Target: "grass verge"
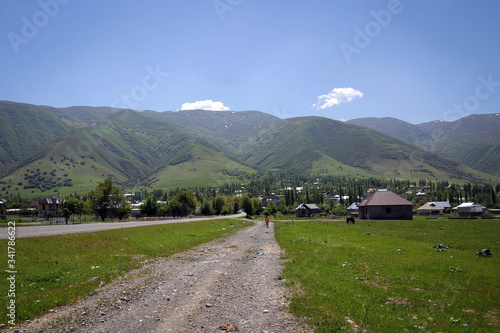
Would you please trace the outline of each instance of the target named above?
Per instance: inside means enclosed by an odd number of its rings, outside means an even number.
[[[0,322],[6,324],[10,319],[7,315],[7,306],[11,299],[15,299],[16,311],[15,316],[16,322],[31,319],[55,307],[74,302],[80,297],[92,292],[101,285],[109,282],[128,271],[140,267],[142,261],[148,258],[165,257],[234,232],[238,229],[250,226],[251,222],[239,220],[222,219],[194,222],[121,229],[97,232],[45,237],[21,238],[16,240],[15,249],[16,270],[15,279],[15,298],[8,297],[10,285],[7,279],[11,274],[7,272],[7,240],[0,240],[1,253],[5,254],[0,275]]]
[[[346,331],[395,332],[425,331],[430,332],[498,332],[498,318],[500,311],[500,243],[500,220],[427,220],[421,217],[411,221],[357,221],[355,225],[347,225],[343,222],[294,222],[276,221],[276,237],[288,260],[282,275],[294,292],[289,309],[298,317],[306,317],[316,328],[316,332]],[[478,250],[488,248],[494,254],[490,257],[477,257]]]

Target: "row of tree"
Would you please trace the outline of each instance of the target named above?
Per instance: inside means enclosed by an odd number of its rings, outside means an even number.
[[[250,197],[255,196],[271,197],[273,194],[282,195],[282,199],[288,207],[293,207],[303,202],[319,204],[324,204],[335,195],[339,195],[341,204],[349,205],[367,196],[367,189],[385,188],[401,195],[418,205],[429,200],[436,201],[447,201],[457,205],[463,202],[473,201],[489,207],[500,206],[498,195],[500,191],[500,184],[493,185],[489,184],[456,184],[445,181],[434,181],[423,179],[417,181],[374,178],[354,178],[326,175],[308,175],[280,172],[268,172],[260,174],[255,174],[245,183],[236,182],[220,186],[216,188],[208,186],[192,188],[199,203],[213,200],[218,195],[233,196],[237,192],[247,193]],[[135,200],[141,200],[153,195],[163,201],[168,201],[183,189],[177,189],[169,191],[159,190],[148,191],[144,189],[135,193]],[[424,189],[426,197],[417,196],[418,189]]]
[[[199,214],[204,215],[236,214],[241,210],[249,216],[254,215],[259,215],[263,213],[270,214],[276,214],[277,209],[274,203],[270,203],[265,211],[262,205],[262,201],[257,197],[250,198],[246,195],[239,197],[224,195],[216,195],[213,199],[205,200],[201,204],[191,189],[178,191],[166,204],[159,201],[156,196],[148,196],[140,207],[141,214],[147,216],[165,216],[170,215],[174,217],[178,217],[185,216],[196,213],[197,206],[199,209]],[[106,179],[98,184],[96,188],[90,192],[87,198],[83,200],[74,196],[66,197],[61,204],[60,215],[66,218],[66,223],[72,216],[88,212],[94,214],[103,221],[109,217],[117,217],[121,219],[125,216],[131,213],[130,205],[124,195],[124,193],[120,186],[113,183],[111,179]],[[286,212],[286,205],[283,203],[281,209]]]
[[[154,190],[150,192],[144,190],[135,193],[135,198],[145,198],[144,204],[140,206],[141,215],[150,216],[184,216],[196,213],[196,208],[200,207],[199,213],[203,215],[215,215],[236,213],[241,210],[250,215],[289,213],[300,203],[314,203],[322,206],[329,212],[340,214],[351,204],[367,196],[366,189],[371,188],[386,188],[404,196],[418,206],[428,201],[448,201],[452,204],[458,204],[462,202],[473,201],[489,207],[499,206],[498,193],[500,189],[500,183],[494,187],[489,184],[468,184],[461,186],[443,181],[434,182],[426,180],[419,180],[418,187],[425,189],[426,197],[416,195],[416,184],[409,181],[393,180],[383,180],[376,178],[360,179],[326,176],[321,179],[302,176],[291,176],[283,180],[269,173],[265,177],[254,179],[245,187],[238,183],[228,184],[216,189],[212,187],[198,187],[194,192],[190,189],[177,189],[173,191]],[[78,198],[70,197],[65,199],[60,213],[67,218],[73,214],[77,214],[86,206],[94,214],[104,220],[109,216],[117,216],[120,220],[124,216],[130,214],[130,207],[125,199],[120,186],[113,184],[110,178],[102,182],[88,195],[85,206]],[[261,200],[256,195],[272,196],[271,188],[275,191],[280,190],[281,195],[279,207],[271,201],[264,210]],[[341,198],[339,203],[324,199],[335,194]],[[234,196],[234,192],[245,188],[246,193],[239,197]],[[163,204],[158,202],[160,198],[169,203]],[[413,188],[411,194],[405,193]]]
[[[249,215],[264,213],[271,214],[278,212],[285,214],[290,212],[301,203],[314,203],[323,207],[330,212],[338,212],[354,202],[358,202],[368,195],[367,189],[385,188],[401,195],[415,203],[417,207],[428,201],[449,201],[453,206],[463,202],[472,201],[488,207],[500,207],[500,184],[470,184],[461,185],[440,181],[421,180],[417,181],[373,178],[354,178],[319,175],[312,176],[280,172],[268,172],[260,174],[255,174],[245,183],[236,182],[216,187],[207,186],[190,189],[178,189],[168,191],[160,189],[148,190],[144,189],[133,193],[135,201],[145,201],[140,209],[143,216],[184,216],[196,213],[206,215],[235,213],[242,210]],[[132,211],[121,187],[113,183],[112,179],[105,179],[94,190],[83,196],[74,195],[64,199],[60,212],[66,219],[79,214],[94,214],[103,220],[112,216],[122,218]],[[264,211],[257,196],[272,197],[279,194],[279,206],[271,202]],[[10,208],[26,208],[28,204],[18,197],[18,202],[10,202]],[[426,192],[425,197],[415,195],[420,188]],[[328,200],[337,195],[341,198],[339,203]],[[235,193],[243,195],[235,197]],[[168,202],[163,204],[157,201]]]

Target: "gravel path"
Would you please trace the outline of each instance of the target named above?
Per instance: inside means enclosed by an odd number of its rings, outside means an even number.
[[[168,259],[163,259],[148,263],[142,268],[113,283],[102,287],[76,305],[59,308],[29,323],[23,324],[19,331],[34,332],[215,332],[313,332],[291,314],[281,310],[286,303],[285,295],[286,290],[278,276],[281,271],[281,251],[274,237],[273,223],[268,230],[262,221],[256,221],[255,225],[241,230],[235,234],[203,245]]]

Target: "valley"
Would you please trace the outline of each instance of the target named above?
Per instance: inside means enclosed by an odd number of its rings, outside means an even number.
[[[498,116],[494,114],[470,116],[454,123],[436,122],[414,125],[392,118],[368,118],[342,122],[327,118],[310,116],[283,119],[258,111],[135,111],[126,109],[85,107],[58,108],[0,101],[0,115],[2,119],[0,171],[0,198],[24,197],[65,196],[71,194],[86,194],[101,180],[109,178],[129,191],[144,189],[160,189],[164,190],[200,186],[216,187],[235,182],[243,183],[269,172],[290,172],[295,174],[351,177],[356,178],[380,177],[384,179],[444,181],[459,183],[500,183],[498,144]],[[436,140],[437,132],[444,133]]]

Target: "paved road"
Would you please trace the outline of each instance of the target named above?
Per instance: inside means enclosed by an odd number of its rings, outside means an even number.
[[[142,221],[126,222],[104,223],[77,224],[67,225],[48,225],[24,227],[16,227],[16,238],[48,236],[66,234],[91,232],[134,227],[165,224],[179,223],[199,221],[215,219],[243,217],[246,213],[242,213],[233,215],[201,218],[193,218],[173,219],[157,221]],[[8,235],[8,229],[3,227],[0,231],[0,239],[7,239]]]

